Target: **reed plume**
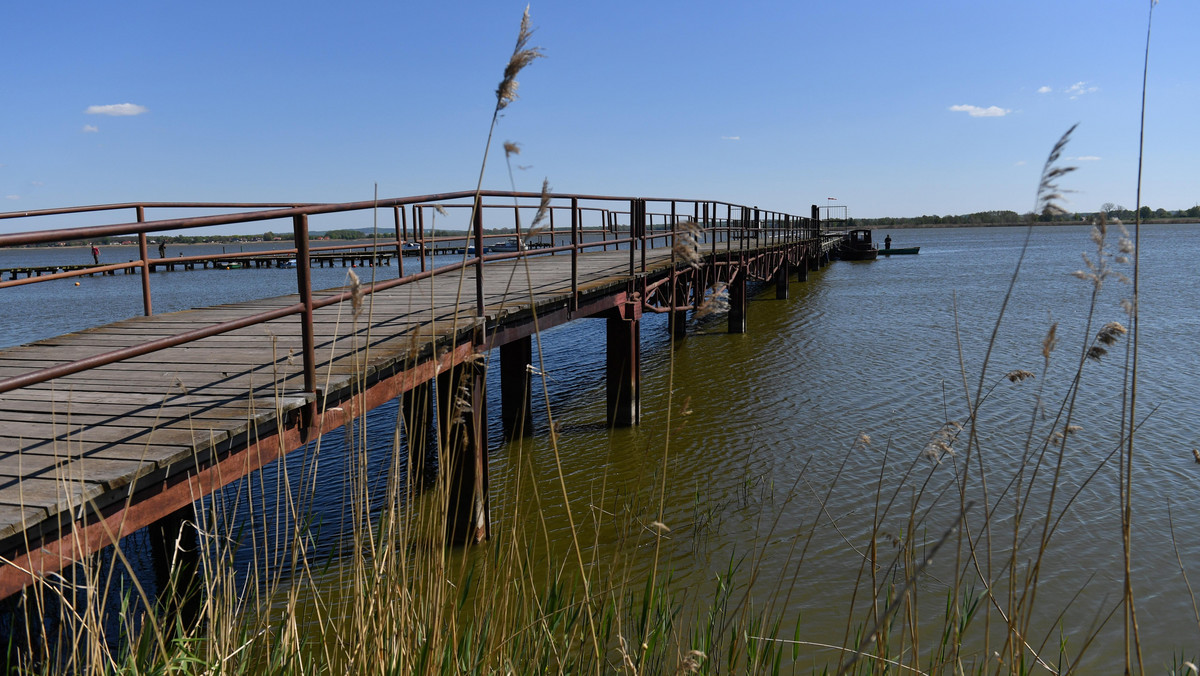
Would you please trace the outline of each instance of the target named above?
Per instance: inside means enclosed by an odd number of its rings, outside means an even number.
[[[544,56],[540,47],[528,47],[528,42],[532,35],[533,31],[530,26],[529,8],[527,4],[521,23],[515,47],[504,72],[504,76],[496,91],[497,101],[496,112],[502,110],[510,103],[518,98],[517,91],[519,84],[516,78],[520,71],[536,59]]]
[[[1062,189],[1057,182],[1064,176],[1076,170],[1076,166],[1061,166],[1057,164],[1073,132],[1078,127],[1077,123],[1067,130],[1053,147],[1044,165],[1038,188],[1034,214],[1041,215],[1061,215],[1068,212],[1061,204],[1065,199],[1064,195],[1072,191]]]
[[[703,259],[699,252],[700,227],[694,221],[689,219],[678,225],[673,246],[673,251],[677,258],[681,260],[691,267],[698,268],[702,265]]]

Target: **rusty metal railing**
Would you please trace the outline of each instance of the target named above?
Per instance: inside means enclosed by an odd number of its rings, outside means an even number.
[[[98,266],[18,280],[21,285],[134,267],[139,269],[145,315],[152,314],[152,266],[203,258],[149,258],[147,236],[151,234],[278,220],[290,221],[295,247],[267,252],[242,252],[220,256],[232,259],[272,254],[295,255],[298,303],[96,355],[0,380],[0,393],[284,317],[300,314],[305,392],[316,392],[316,370],[313,311],[351,298],[351,290],[316,297],[311,283],[311,254],[366,248],[361,245],[310,246],[310,217],[387,208],[394,213],[394,236],[376,241],[371,248],[394,247],[398,261],[399,277],[362,285],[365,295],[470,267],[475,269],[476,316],[484,317],[485,264],[533,255],[570,255],[572,297],[579,297],[578,257],[589,250],[629,250],[629,275],[645,273],[647,251],[661,245],[675,247],[682,223],[690,222],[688,237],[697,237],[715,256],[722,246],[727,257],[742,256],[745,247],[733,244],[750,240],[762,245],[787,244],[816,238],[819,234],[819,220],[718,201],[566,194],[549,195],[547,205],[547,225],[535,231],[521,228],[522,214],[537,210],[544,197],[537,192],[465,191],[409,197],[344,203],[128,203],[0,213],[0,222],[14,220],[21,223],[132,209],[135,221],[0,234],[0,248],[92,240],[119,235],[137,235],[139,259],[125,263]],[[486,242],[513,236],[509,233],[485,233],[485,227],[497,221],[525,244],[534,238],[540,247],[503,253],[486,253]],[[460,235],[437,234],[434,214],[470,210],[469,228]],[[242,209],[238,212],[146,220],[146,210],[196,210]],[[462,259],[434,267],[426,265],[432,254],[450,249],[461,241]],[[403,257],[409,246],[416,248],[421,270],[405,275]],[[555,237],[563,234],[554,217],[567,209],[569,236],[555,245]],[[16,285],[0,281],[0,299],[5,287]]]

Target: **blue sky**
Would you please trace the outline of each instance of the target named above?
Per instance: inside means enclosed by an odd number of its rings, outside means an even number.
[[[859,217],[962,213],[992,209],[1031,210],[1040,168],[1051,146],[1072,123],[1081,123],[1066,153],[1080,170],[1068,177],[1071,209],[1093,211],[1106,201],[1134,206],[1141,79],[1148,1],[1066,0],[859,2],[553,2],[533,3],[534,39],[547,55],[521,73],[519,95],[499,123],[484,187],[508,188],[499,141],[520,142],[518,189],[536,191],[547,177],[555,191],[724,200],[801,213],[833,196]],[[474,188],[499,81],[514,41],[524,2],[250,1],[8,2],[1,13],[0,212],[127,201],[345,201],[370,199],[376,182],[383,197]],[[1175,210],[1200,203],[1198,111],[1200,107],[1200,2],[1164,0],[1154,9],[1143,203]]]

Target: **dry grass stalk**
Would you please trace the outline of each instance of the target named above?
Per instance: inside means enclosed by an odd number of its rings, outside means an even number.
[[[347,272],[350,283],[352,309],[354,318],[358,318],[362,311],[364,295],[361,282],[358,276],[352,269]]]
[[[534,218],[529,227],[528,236],[532,237],[540,234],[543,230],[541,225],[548,216],[552,194],[548,179],[544,179],[541,190],[539,205]]]
[[[1013,383],[1020,383],[1027,379],[1033,379],[1037,376],[1031,372],[1026,370],[1013,370],[1003,376]]]
[[[705,295],[704,299],[696,309],[693,316],[696,320],[710,315],[725,313],[729,310],[729,300],[727,284],[720,282],[713,284]]]
[[[1040,215],[1060,215],[1068,212],[1061,204],[1065,199],[1064,195],[1070,191],[1062,189],[1058,183],[1061,178],[1077,169],[1073,166],[1058,166],[1057,164],[1078,123],[1070,127],[1060,138],[1053,147],[1044,165],[1037,193],[1036,205],[1034,213]]]
[[[689,219],[677,226],[674,239],[673,250],[675,256],[693,268],[699,268],[704,261],[700,253],[700,237],[701,229],[695,221]]]
[[[940,464],[944,457],[956,455],[953,445],[957,439],[959,433],[963,428],[962,424],[955,421],[948,421],[933,433],[923,449],[920,456],[935,465]]]
[[[1107,347],[1111,347],[1117,343],[1121,337],[1127,333],[1125,327],[1118,322],[1109,322],[1099,331],[1095,339],[1095,343],[1089,348],[1086,355],[1088,359],[1098,362],[1108,353]]]
[[[521,70],[537,58],[543,57],[540,47],[527,47],[533,31],[530,26],[529,6],[527,5],[522,19],[516,44],[512,55],[505,69],[503,78],[496,91],[497,103],[497,111],[501,110],[517,98],[518,83],[516,77]]]

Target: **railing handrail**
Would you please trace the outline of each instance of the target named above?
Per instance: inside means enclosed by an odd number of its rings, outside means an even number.
[[[62,215],[135,208],[137,222],[0,234],[0,247],[93,239],[115,235],[137,234],[140,259],[41,277],[46,280],[116,269],[141,268],[145,312],[151,314],[149,266],[190,260],[292,255],[298,258],[297,285],[301,299],[299,303],[149,341],[0,380],[0,393],[298,313],[303,316],[305,391],[315,392],[312,311],[350,299],[353,291],[344,291],[314,299],[310,271],[312,253],[356,249],[367,255],[383,247],[401,249],[402,207],[413,205],[412,231],[421,247],[422,271],[395,278],[362,285],[360,292],[367,294],[475,266],[477,315],[483,316],[483,264],[527,256],[570,252],[572,258],[571,297],[578,298],[577,255],[589,249],[628,246],[630,276],[646,271],[646,253],[656,239],[668,239],[673,251],[679,225],[690,220],[712,243],[712,255],[724,234],[726,255],[731,254],[735,231],[741,239],[766,237],[765,245],[793,243],[819,236],[819,220],[720,201],[571,194],[494,191],[462,191],[343,203],[128,203],[0,213],[0,219]],[[148,233],[291,218],[295,248],[176,258],[149,258],[146,237]],[[538,205],[519,202],[547,197],[551,210],[571,209],[569,244],[529,250],[484,254],[484,238],[512,236],[508,234],[483,235],[483,212],[488,209],[530,209]],[[310,247],[308,217],[312,215],[387,208],[396,209],[395,238],[377,239],[373,245],[353,244]],[[472,228],[460,235],[425,238],[423,212],[437,203],[471,198],[472,204],[446,205],[473,208]],[[464,243],[463,260],[429,270],[424,269],[426,244],[450,240]],[[255,211],[144,221],[146,208],[249,208]],[[581,216],[586,212],[600,212],[601,227],[584,227]],[[612,233],[614,238],[584,241],[583,233]],[[583,201],[620,204],[625,210],[579,204]],[[670,213],[649,211],[647,204],[670,204]],[[678,204],[692,204],[693,215],[679,214]],[[488,198],[513,199],[513,204],[483,203]],[[522,233],[518,216],[516,236],[529,237],[528,232]],[[465,253],[469,243],[477,248],[473,257]],[[620,228],[619,217],[626,216],[628,223]],[[724,219],[717,212],[723,205]]]

